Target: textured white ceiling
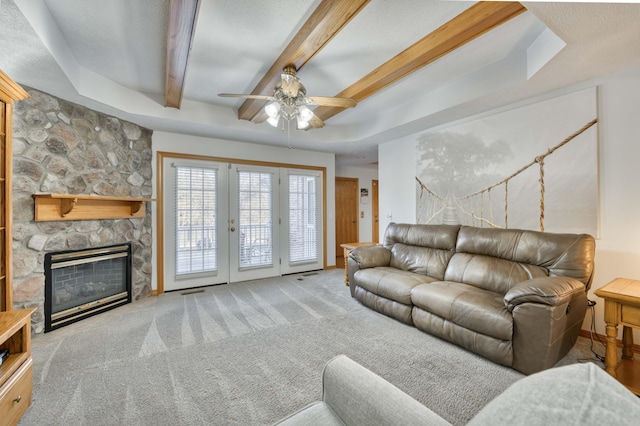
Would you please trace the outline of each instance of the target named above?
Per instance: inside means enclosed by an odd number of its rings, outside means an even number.
[[[267,71],[301,25],[315,9],[317,2],[311,0],[289,1],[283,0],[264,2],[258,2],[250,0],[238,1],[202,1],[195,34],[185,90],[185,97],[210,103],[225,104],[222,98],[217,97],[217,93],[250,93],[262,76]],[[227,105],[237,102],[227,99]]]
[[[354,108],[329,119],[325,128],[293,133],[290,140],[269,126],[237,120],[236,112],[241,100],[217,97],[218,92],[249,93],[318,5],[321,0],[202,0],[188,68],[181,111],[163,107],[169,0],[2,0],[0,7],[0,67],[18,82],[158,130],[275,145],[334,152],[340,164],[371,163],[377,160],[377,144],[493,108],[547,94],[552,91],[640,64],[640,4],[524,2],[529,11],[364,101]],[[408,0],[373,0],[298,73],[310,95],[333,96],[467,8],[475,2]],[[538,40],[539,56],[549,59],[532,77],[528,75],[533,46],[542,33],[556,41],[547,45]]]
[[[164,91],[166,49],[162,48],[167,37],[168,8],[169,0],[111,0],[105,1],[83,0],[43,0],[46,7],[63,36],[79,65],[134,90],[161,95]]]

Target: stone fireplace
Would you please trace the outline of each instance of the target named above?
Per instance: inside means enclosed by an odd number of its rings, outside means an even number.
[[[131,243],[79,250],[49,253],[45,254],[45,333],[74,322],[131,302]]]
[[[15,103],[13,121],[13,156],[12,203],[13,265],[12,276],[14,309],[38,307],[32,318],[32,328],[37,334],[45,330],[45,258],[48,253],[83,250],[114,245],[131,244],[131,299],[136,300],[151,295],[152,253],[152,227],[150,203],[147,201],[145,217],[132,218],[44,221],[35,221],[33,194],[73,194],[93,196],[132,198],[147,198],[152,196],[152,166],[151,131],[135,124],[61,99],[31,88],[24,88],[32,97]]]

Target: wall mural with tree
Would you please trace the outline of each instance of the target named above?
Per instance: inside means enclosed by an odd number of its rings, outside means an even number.
[[[474,226],[527,229],[557,232],[582,232],[597,235],[597,92],[595,87],[548,100],[495,114],[465,123],[419,135],[416,146],[416,159],[417,222],[427,224],[458,223]]]

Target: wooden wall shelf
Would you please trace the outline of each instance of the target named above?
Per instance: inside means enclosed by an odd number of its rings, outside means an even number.
[[[83,195],[59,194],[32,194],[35,201],[35,221],[56,221],[131,218],[144,218],[146,213],[145,202],[156,200],[151,198],[136,198],[114,197]]]

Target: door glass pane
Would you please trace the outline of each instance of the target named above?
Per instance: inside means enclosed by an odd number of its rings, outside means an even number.
[[[318,178],[314,176],[296,175],[289,175],[289,263],[312,261],[316,261],[318,257],[318,225],[317,221],[320,215],[318,213],[319,204],[318,199]]]
[[[217,235],[216,228],[217,206],[217,169],[177,166],[176,173],[176,275],[213,271],[217,271]]]
[[[271,172],[243,171],[238,170],[238,227],[240,232],[236,234],[239,239],[239,268],[269,266],[273,264],[272,212],[272,184],[273,176]]]

